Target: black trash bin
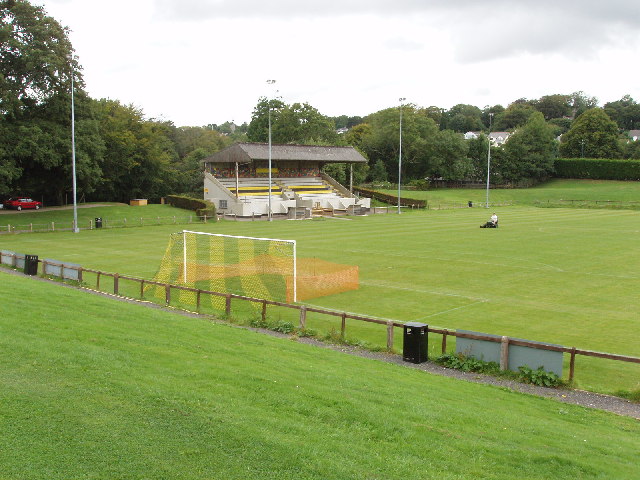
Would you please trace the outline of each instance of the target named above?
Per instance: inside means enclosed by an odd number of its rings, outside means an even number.
[[[404,325],[403,350],[403,360],[407,362],[418,363],[422,363],[428,360],[427,356],[428,346],[428,326],[429,325],[417,322],[409,322]]]
[[[95,228],[102,228],[102,218],[100,217],[96,217],[95,220]]]
[[[468,201],[468,207],[473,207],[473,203],[472,201]]]
[[[24,273],[28,275],[37,275],[38,271],[38,255],[25,255],[24,262]]]

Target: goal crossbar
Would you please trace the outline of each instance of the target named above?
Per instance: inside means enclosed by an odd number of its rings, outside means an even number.
[[[183,277],[185,284],[187,281],[187,259],[188,255],[186,238],[187,234],[205,235],[207,236],[251,240],[256,241],[273,242],[286,243],[292,245],[292,276],[293,302],[297,302],[297,249],[296,240],[289,240],[269,238],[252,237],[221,234],[184,230],[182,231],[183,239]]]

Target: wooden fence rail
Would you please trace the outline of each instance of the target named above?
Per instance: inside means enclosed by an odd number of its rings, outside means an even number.
[[[246,301],[261,304],[261,319],[265,321],[267,313],[267,305],[299,310],[299,329],[306,329],[306,319],[309,312],[341,318],[341,337],[345,339],[347,319],[386,326],[387,338],[387,349],[392,351],[394,340],[394,328],[403,328],[405,323],[389,320],[385,320],[339,311],[330,310],[304,305],[293,304],[235,294],[211,291],[181,285],[177,285],[92,269],[47,261],[48,265],[58,266],[70,269],[78,270],[78,278],[83,279],[83,273],[91,273],[96,275],[96,290],[101,290],[100,283],[101,277],[111,277],[113,281],[113,291],[114,295],[120,295],[120,280],[126,280],[140,283],[140,298],[144,300],[144,292],[145,286],[157,286],[165,289],[165,305],[171,305],[171,290],[177,290],[195,293],[196,299],[196,307],[199,312],[201,307],[203,295],[207,295],[225,298],[225,312],[227,316],[231,315],[232,309],[232,300]],[[468,333],[447,329],[428,327],[427,332],[442,335],[441,352],[445,355],[447,348],[447,340],[448,336],[503,343],[503,349],[511,345],[560,352],[570,354],[570,363],[569,380],[573,380],[575,372],[575,359],[576,355],[640,364],[640,357],[601,352],[564,346],[546,344],[511,338]],[[2,256],[10,256],[14,258],[14,266],[16,259],[24,259],[23,255],[3,253]],[[45,261],[38,259],[39,264]]]
[[[91,230],[99,228],[119,228],[179,224],[205,223],[209,220],[218,218],[204,216],[190,215],[191,216],[147,217],[131,217],[119,219],[115,219],[103,218],[100,227],[98,227],[92,218],[85,223],[78,222],[79,230]],[[0,234],[63,231],[73,231],[73,221],[69,222],[59,222],[33,223],[18,225],[6,224],[8,225],[0,225]]]

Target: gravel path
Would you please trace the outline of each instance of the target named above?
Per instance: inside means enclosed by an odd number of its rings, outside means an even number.
[[[298,342],[315,346],[319,348],[327,348],[347,354],[399,365],[409,368],[421,370],[429,373],[477,383],[488,384],[508,388],[514,391],[554,399],[560,402],[578,405],[585,407],[603,410],[640,420],[640,403],[631,402],[623,398],[574,389],[540,387],[482,374],[464,372],[457,370],[443,367],[432,362],[417,364],[404,362],[401,355],[381,352],[373,352],[360,348],[322,342],[313,338],[304,337],[296,339]],[[190,317],[211,319],[210,316],[187,312],[150,303],[116,296],[111,294],[55,282],[64,287],[82,290],[91,294],[103,296],[125,302],[138,304],[144,307],[167,311]],[[246,327],[234,325],[235,327],[247,329],[272,336],[284,338],[291,338],[290,336],[269,330]],[[3,268],[0,272],[22,276],[26,276],[21,272]],[[51,280],[33,276],[32,280],[49,282]]]

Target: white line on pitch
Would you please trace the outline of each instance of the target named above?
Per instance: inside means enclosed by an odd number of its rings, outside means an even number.
[[[483,303],[485,303],[489,300],[483,300],[461,306],[446,310],[432,314],[422,317],[419,318],[413,321],[418,321],[448,313],[449,312],[457,310],[462,309],[475,305]]]
[[[473,297],[459,294],[439,292],[435,291],[426,290],[403,287],[396,286],[383,283],[371,282],[366,282],[360,281],[360,284],[365,285],[392,289],[408,291],[419,293],[424,293],[436,295],[457,297],[471,300],[475,300],[480,302],[484,302],[489,301],[485,298]]]

